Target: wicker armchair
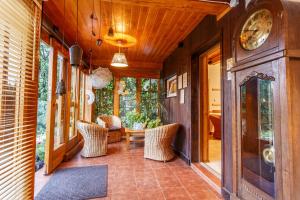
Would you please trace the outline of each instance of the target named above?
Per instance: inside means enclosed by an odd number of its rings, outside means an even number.
[[[76,126],[79,131],[83,137],[84,141],[84,146],[82,151],[81,154],[83,157],[94,157],[106,155],[107,151],[107,140],[108,130],[107,128],[103,128],[98,125],[94,123],[90,123],[79,120],[77,121],[76,122]]]
[[[112,115],[102,115],[97,117],[97,122],[101,127],[108,128],[108,143],[112,143],[121,141],[122,137],[122,129],[121,120],[119,117]]]
[[[170,160],[174,158],[175,156],[171,146],[171,143],[176,134],[179,127],[179,124],[170,124],[151,129],[146,129],[145,132],[145,141],[144,154],[144,158],[147,158],[159,161],[163,161],[165,162]]]

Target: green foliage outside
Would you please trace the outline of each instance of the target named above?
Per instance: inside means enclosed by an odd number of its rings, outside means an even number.
[[[36,153],[42,161],[44,159],[46,134],[46,121],[47,105],[48,83],[48,78],[49,58],[50,48],[45,44],[41,42],[40,47],[40,53],[39,74],[39,79],[38,98],[37,129]]]
[[[141,113],[145,113],[148,118],[153,120],[154,119],[158,118],[158,80],[156,79],[142,79],[142,84],[141,82],[142,89],[141,98],[141,102],[140,109]]]
[[[135,107],[129,107],[132,109],[127,109],[126,111],[125,117],[123,114],[122,122],[129,128],[133,128],[133,127],[135,123],[143,123],[145,128],[153,128],[158,126],[161,125],[161,121],[158,115],[158,80],[154,79],[142,79],[141,82],[141,102],[139,106],[140,106],[140,113],[137,113]],[[127,81],[129,85],[130,84],[134,84],[128,86],[126,82],[126,89],[129,88],[134,88],[136,83],[132,81]],[[132,90],[133,93],[137,90]],[[132,95],[131,98],[133,98]]]
[[[126,114],[126,120],[127,126],[125,126],[132,129],[133,128],[135,123],[139,123],[143,124],[144,128],[154,128],[161,125],[161,121],[160,118],[152,118],[152,119],[145,114],[147,113],[139,113],[135,111],[137,110],[134,110],[127,113]]]
[[[137,113],[136,110],[137,105],[136,104],[136,79],[129,77],[123,77],[120,81],[124,81],[126,86],[124,95],[120,95],[120,115],[123,125],[128,128],[133,128],[133,123],[141,123],[145,124],[147,128],[153,128],[158,126],[162,123],[158,115],[158,80],[154,79],[141,79],[141,85],[142,89],[141,98],[140,109],[141,113]],[[100,115],[113,115],[113,101],[114,81],[111,81],[109,85],[105,88],[95,91],[95,118]]]
[[[113,97],[114,85],[114,81],[112,80],[107,86],[106,88],[100,89],[95,90],[95,109],[94,116],[95,118],[100,115],[112,115],[113,113]]]
[[[141,123],[145,125],[145,122],[148,120],[146,115],[143,113],[137,113],[135,109],[131,111],[126,113],[125,117],[124,120],[125,118],[126,127],[129,128],[133,128],[134,123]]]

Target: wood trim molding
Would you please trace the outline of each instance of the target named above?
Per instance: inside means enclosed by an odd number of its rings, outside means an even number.
[[[265,56],[266,57],[256,59],[255,61],[239,64],[236,64],[231,70],[231,72],[239,71],[244,69],[259,65],[270,61],[273,60],[281,58],[285,56],[285,52],[283,51],[279,51],[279,52]]]
[[[232,7],[227,7],[229,8],[226,8],[223,12],[218,15],[217,16],[217,21],[221,20],[224,16],[232,10]]]
[[[49,58],[48,79],[48,97],[47,112],[46,133],[45,154],[45,173],[48,174],[52,172],[55,166],[53,164],[53,160],[54,138],[54,134],[55,112],[55,105],[56,101],[55,88],[56,83],[57,57],[57,50],[53,47],[52,46],[53,42],[51,38],[50,40],[51,50],[50,49]]]
[[[202,168],[201,164],[197,163],[193,163],[192,162],[191,167],[196,174],[197,174],[207,182],[214,190],[220,194],[222,193],[221,185],[221,181],[219,180],[220,181],[216,180],[219,179],[216,177],[203,167]]]
[[[286,50],[285,54],[286,54],[287,57],[298,58],[300,58],[300,49],[296,49],[292,50]]]
[[[118,3],[123,4],[135,6],[143,6],[152,8],[156,8],[156,7],[160,8],[164,8],[176,10],[180,11],[187,10],[193,10],[194,12],[205,13],[209,12],[213,14],[218,14],[215,11],[214,7],[219,6],[229,6],[228,0],[203,0],[192,2],[194,1],[186,0],[166,0],[162,1],[152,0],[142,0],[144,1],[136,0],[114,0],[114,3]],[[230,5],[236,5],[237,0],[231,0],[232,3]],[[109,0],[103,0],[109,2],[111,1]]]
[[[200,134],[200,162],[204,162],[208,161],[208,143],[209,123],[208,115],[209,113],[209,101],[208,96],[209,98],[208,92],[209,94],[208,87],[208,75],[207,77],[208,71],[208,57],[209,51],[200,56],[199,61],[199,69],[200,85],[199,89],[200,103],[200,110],[199,114],[201,120],[199,120]]]
[[[113,70],[115,69],[120,70],[132,69],[139,70],[161,70],[163,66],[163,64],[162,63],[152,62],[144,62],[132,60],[128,60],[128,63],[129,67],[127,68],[121,68],[111,67],[111,60],[103,59],[94,59],[93,62],[94,67],[97,66],[101,65],[103,67],[107,67]]]

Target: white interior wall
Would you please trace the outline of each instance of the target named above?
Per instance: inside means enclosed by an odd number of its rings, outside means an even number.
[[[209,98],[209,111],[216,110],[221,110],[221,74],[220,63],[219,63],[212,65],[208,65],[208,80]]]

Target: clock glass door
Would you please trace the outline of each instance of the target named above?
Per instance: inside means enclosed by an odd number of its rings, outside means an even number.
[[[257,73],[252,76],[247,77],[240,85],[241,102],[240,106],[241,118],[241,162],[242,168],[241,175],[244,180],[260,189],[269,195],[273,197],[275,196],[275,183],[274,185],[275,175],[274,127],[273,118],[274,114],[273,103],[274,105],[273,96],[273,84],[275,79],[260,73]]]

